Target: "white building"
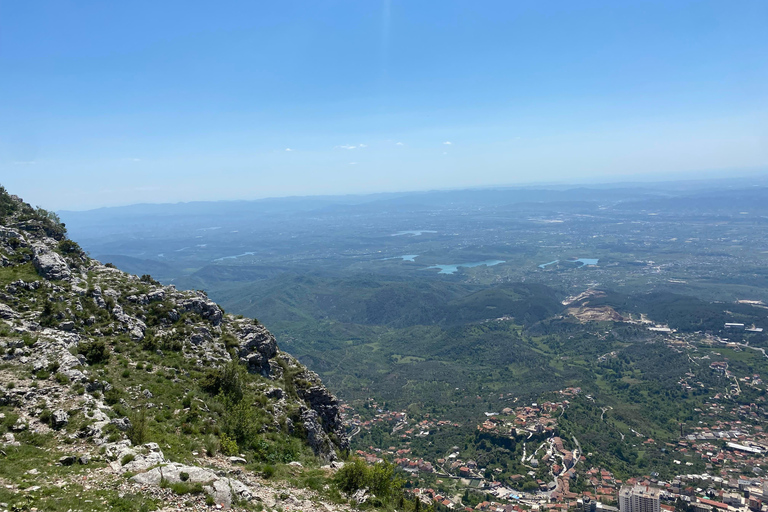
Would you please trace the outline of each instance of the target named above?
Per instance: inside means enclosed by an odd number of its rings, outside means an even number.
[[[632,487],[626,486],[622,486],[619,492],[619,508],[620,512],[660,512],[660,491],[659,489],[641,485],[636,485]]]

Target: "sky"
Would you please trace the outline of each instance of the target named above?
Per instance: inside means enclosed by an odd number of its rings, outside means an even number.
[[[143,202],[169,202],[396,191],[693,176],[703,173],[740,173],[768,168],[768,1],[731,1],[447,0],[170,1],[0,1],[0,184],[33,204],[52,209],[75,210]]]

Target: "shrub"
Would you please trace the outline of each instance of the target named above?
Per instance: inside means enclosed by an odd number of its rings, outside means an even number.
[[[205,450],[207,455],[212,457],[216,455],[220,448],[220,444],[218,438],[212,435],[208,435],[205,439],[204,444]]]
[[[83,251],[81,247],[75,242],[68,239],[64,239],[59,242],[58,247],[61,252],[65,254],[82,253]]]
[[[50,424],[52,420],[52,412],[48,409],[44,409],[40,414],[38,418],[41,422],[45,424],[50,425]]]
[[[125,466],[127,464],[131,462],[135,459],[135,455],[133,454],[127,454],[121,458],[121,465]]]
[[[156,280],[149,274],[143,274],[140,278],[141,282],[150,284],[155,285],[160,285],[161,283]]]
[[[121,390],[117,389],[116,387],[112,387],[112,388],[105,392],[104,395],[105,400],[108,405],[114,405],[119,402],[123,394]]]
[[[268,464],[262,467],[262,476],[266,479],[268,479],[275,475],[276,469],[274,466]]]
[[[242,399],[243,393],[243,377],[241,373],[245,371],[235,359],[222,368],[207,371],[200,383],[201,389],[212,395],[216,395],[220,393],[224,395],[233,402],[238,402]]]
[[[340,490],[350,494],[365,487],[378,498],[385,499],[393,496],[399,492],[402,486],[402,480],[394,475],[395,465],[385,462],[369,466],[361,459],[356,459],[352,462],[348,463],[338,471],[334,478],[334,482]]]
[[[64,385],[69,383],[70,381],[69,377],[61,373],[56,373],[55,376],[55,380],[60,384]]]
[[[109,359],[110,355],[109,350],[103,340],[97,340],[90,342],[82,342],[77,345],[77,353],[84,355],[88,364],[95,364],[106,363]]]
[[[147,433],[147,426],[146,409],[141,407],[131,415],[130,420],[131,424],[126,433],[126,434],[131,441],[133,445],[140,445],[146,443]]]
[[[221,450],[225,455],[230,456],[238,455],[239,451],[238,446],[236,440],[230,437],[226,433],[222,433],[220,437],[220,444]]]
[[[190,475],[186,472],[181,472],[180,475],[179,475],[182,482],[186,482],[188,479],[189,481]]]

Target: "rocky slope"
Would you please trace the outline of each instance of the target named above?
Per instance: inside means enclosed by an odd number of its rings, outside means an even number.
[[[315,375],[277,347],[274,336],[255,320],[228,315],[202,292],[180,291],[156,282],[149,276],[136,277],[89,258],[75,242],[69,240],[55,215],[29,206],[0,187],[0,450],[0,509],[93,509],[146,510],[174,505],[261,508],[279,507],[285,510],[342,510],[346,505],[333,504],[332,493],[287,486],[273,477],[277,466],[285,478],[299,480],[310,470],[328,476],[349,447],[337,401]]]

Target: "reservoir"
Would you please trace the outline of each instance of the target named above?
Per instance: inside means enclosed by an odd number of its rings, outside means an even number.
[[[241,254],[232,256],[227,256],[216,259],[212,261],[222,261],[230,259],[236,259],[243,256],[254,255],[255,255],[255,252],[246,252]]]
[[[419,256],[418,254],[414,254],[412,255],[404,255],[385,258],[382,258],[382,260],[389,260],[400,259],[403,261],[407,261],[414,262],[415,258]]]
[[[580,263],[580,266],[597,265],[599,260],[598,258],[580,258],[576,259],[565,260],[566,262],[573,263]],[[553,261],[538,265],[539,268],[545,268],[548,266],[559,263],[561,260],[553,260]]]
[[[505,263],[505,260],[486,260],[486,261],[467,263],[458,264],[442,265],[434,265],[426,268],[429,269],[440,269],[439,274],[452,274],[458,271],[458,268],[462,267],[469,268],[485,265],[490,267],[498,264]]]
[[[404,231],[401,231],[391,235],[392,236],[405,236],[403,235],[419,236],[423,234],[424,233],[437,233],[437,231],[431,230],[408,230]]]

